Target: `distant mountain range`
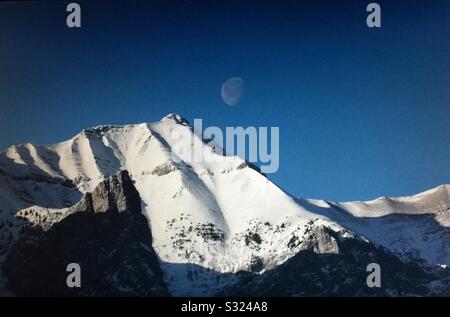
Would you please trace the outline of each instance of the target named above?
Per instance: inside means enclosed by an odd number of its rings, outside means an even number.
[[[170,135],[175,128],[192,134],[192,150],[218,155],[189,125],[180,115],[171,114],[155,123],[118,126],[102,126],[86,129],[68,141],[52,145],[39,146],[30,144],[12,146],[0,153],[0,294],[5,295],[134,296],[401,296],[425,296],[450,295],[450,187],[443,185],[412,197],[380,198],[372,201],[342,203],[293,197],[275,185],[253,165],[237,157],[227,157],[219,162],[174,162],[170,153],[175,142]],[[79,263],[82,270],[82,288],[66,287],[66,266],[70,263]],[[378,263],[381,268],[381,288],[369,288],[366,284],[368,263]]]

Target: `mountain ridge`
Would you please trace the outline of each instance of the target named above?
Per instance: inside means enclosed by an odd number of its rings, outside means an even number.
[[[69,140],[56,144],[44,146],[25,145],[12,147],[0,152],[0,195],[5,198],[0,202],[0,219],[5,224],[0,232],[0,264],[11,246],[20,236],[25,222],[48,230],[85,194],[91,192],[106,178],[127,169],[142,200],[142,211],[148,221],[153,237],[153,247],[159,258],[169,290],[173,295],[204,295],[213,294],[234,281],[236,272],[256,270],[262,274],[281,265],[301,250],[303,238],[310,222],[329,228],[346,236],[360,236],[388,249],[406,261],[421,261],[430,266],[450,264],[450,234],[448,229],[449,209],[448,184],[411,197],[381,198],[372,201],[338,203],[329,201],[297,198],[287,193],[253,168],[244,160],[237,157],[225,157],[219,162],[190,162],[186,156],[176,163],[170,153],[176,141],[170,136],[176,128],[192,136],[192,149],[213,158],[218,155],[190,127],[187,120],[178,115],[170,114],[158,122],[119,126],[107,125],[86,129]]]

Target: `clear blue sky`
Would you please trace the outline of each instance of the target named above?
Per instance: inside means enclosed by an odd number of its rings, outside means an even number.
[[[0,147],[29,142],[41,144],[58,142],[71,137],[83,128],[100,124],[119,124],[156,121],[169,112],[179,113],[188,119],[203,118],[205,125],[230,126],[280,126],[280,171],[268,177],[293,195],[336,200],[368,199],[383,195],[401,195],[412,194],[450,181],[450,1],[380,1],[382,12],[382,29],[368,29],[365,23],[367,1],[166,1],[82,2],[82,29],[68,29],[65,24],[67,2],[0,3]],[[221,99],[220,90],[223,81],[234,76],[241,76],[246,84],[244,97],[236,107],[227,107]]]

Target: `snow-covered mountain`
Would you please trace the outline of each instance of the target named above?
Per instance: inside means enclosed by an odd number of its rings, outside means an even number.
[[[156,252],[169,292],[173,295],[213,295],[238,284],[243,291],[242,276],[246,271],[259,276],[267,276],[293,263],[306,250],[325,255],[347,254],[343,248],[347,240],[356,241],[390,252],[404,261],[418,263],[426,268],[450,265],[450,185],[445,185],[411,197],[381,198],[372,201],[339,203],[327,201],[295,198],[278,187],[252,165],[237,157],[226,157],[216,161],[212,160],[193,162],[183,155],[174,160],[171,154],[176,142],[172,135],[175,130],[192,135],[192,150],[213,158],[219,155],[191,128],[186,120],[178,115],[170,114],[157,123],[119,126],[101,126],[84,130],[70,140],[53,145],[39,146],[28,144],[12,146],[0,153],[0,263],[4,262],[13,246],[30,226],[48,231],[73,214],[74,206],[111,176],[127,170],[140,196],[143,213],[147,218],[152,237],[150,248]],[[1,276],[0,287],[5,293],[7,276]]]

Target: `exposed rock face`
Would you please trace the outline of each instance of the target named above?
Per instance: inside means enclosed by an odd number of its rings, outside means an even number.
[[[325,254],[329,253],[334,254],[339,254],[339,247],[337,242],[334,236],[330,234],[330,230],[323,226],[314,226],[311,231],[306,237],[302,245],[303,249],[309,250],[319,254]]]
[[[115,213],[123,213],[128,211],[134,214],[141,214],[141,200],[138,192],[134,186],[132,181],[126,171],[121,171],[119,174],[111,176],[96,187],[92,193],[88,193],[84,196],[82,201],[76,207],[78,211],[84,211],[94,213],[104,213],[108,212]]]
[[[46,231],[34,228],[24,235],[15,245],[9,253],[3,269],[8,281],[7,287],[17,295],[36,296],[163,296],[168,295],[156,254],[153,249],[151,234],[147,220],[141,213],[141,200],[127,172],[123,171],[116,175],[110,177],[98,185],[92,193],[86,194],[80,202],[72,208],[70,215]],[[81,288],[69,288],[66,283],[67,275],[66,268],[69,263],[78,263],[81,268]]]

